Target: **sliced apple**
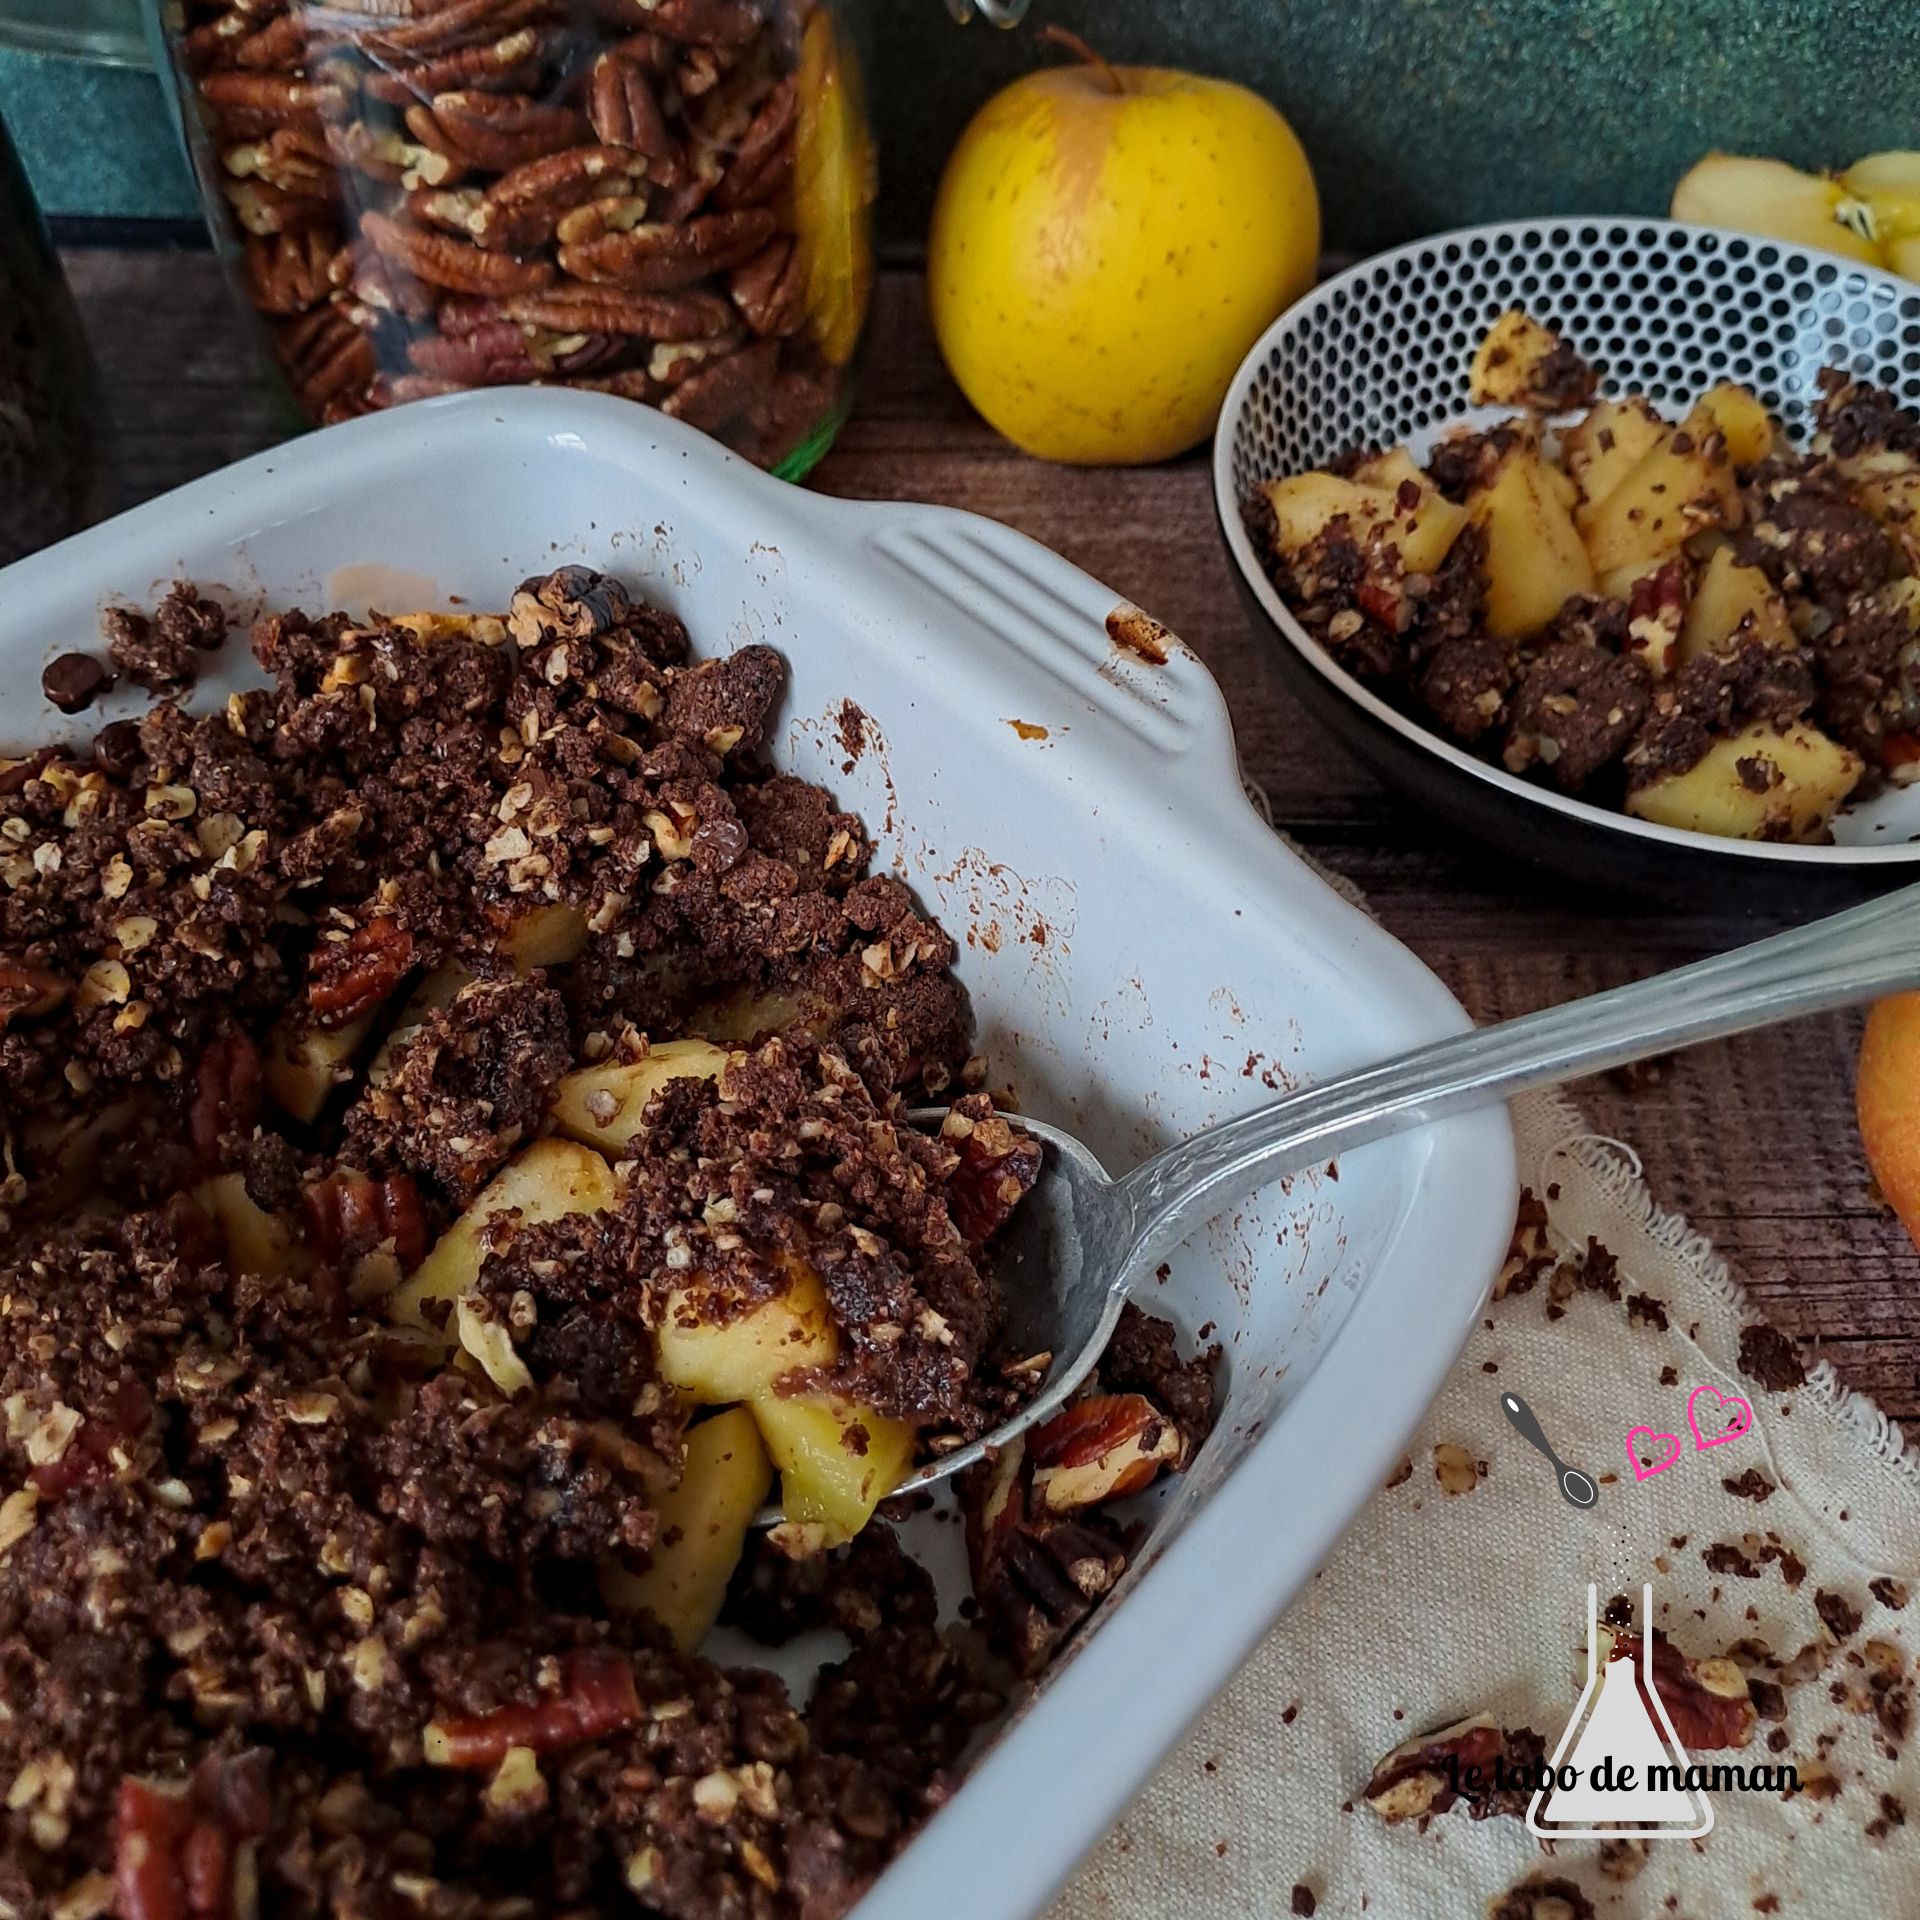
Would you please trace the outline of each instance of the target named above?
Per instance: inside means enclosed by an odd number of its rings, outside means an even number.
[[[1581,523],[1664,433],[1665,425],[1643,397],[1597,400],[1582,419],[1560,433],[1567,471],[1577,484],[1581,496],[1575,519]]]
[[[615,1610],[649,1612],[669,1633],[680,1653],[694,1654],[714,1625],[752,1523],[772,1489],[773,1469],[752,1412],[736,1406],[702,1421],[688,1430],[683,1472],[677,1485],[657,1501],[659,1540],[644,1571],[609,1563],[599,1575],[602,1595]]]
[[[563,966],[578,958],[588,939],[588,928],[582,915],[571,906],[556,903],[537,908],[515,920],[502,941],[502,948],[518,973],[524,974],[535,968]]]
[[[420,1266],[392,1295],[387,1311],[394,1321],[421,1329],[429,1326],[422,1309],[429,1302],[457,1303],[472,1288],[484,1259],[483,1231],[494,1214],[516,1213],[524,1224],[540,1224],[572,1214],[602,1212],[613,1204],[617,1189],[612,1170],[602,1155],[574,1142],[552,1138],[535,1141],[508,1163],[439,1239]]]
[[[1843,462],[1859,504],[1888,530],[1900,547],[1909,567],[1920,569],[1920,463],[1905,453],[1882,449]]]
[[[1573,520],[1541,454],[1523,446],[1505,457],[1490,485],[1471,494],[1465,511],[1485,536],[1486,619],[1489,631],[1502,638],[1518,638],[1542,630],[1572,595],[1594,591],[1594,570]]]
[[[838,1358],[838,1340],[823,1285],[814,1269],[802,1259],[787,1258],[788,1289],[743,1313],[728,1314],[725,1298],[698,1281],[671,1291],[657,1336],[660,1377],[702,1404],[725,1405],[772,1395],[778,1381],[797,1369],[830,1366]]]
[[[1750,617],[1752,635],[1771,647],[1795,647],[1799,642],[1783,602],[1762,570],[1737,564],[1731,546],[1715,549],[1700,577],[1688,607],[1679,642],[1679,658],[1683,664],[1706,653],[1719,652]]]
[[[271,1277],[289,1274],[295,1266],[296,1243],[287,1222],[259,1207],[247,1193],[243,1174],[231,1172],[213,1177],[192,1190],[192,1199],[219,1224],[226,1242],[229,1264],[236,1274]]]
[[[1731,738],[1716,740],[1698,764],[1628,794],[1627,812],[1659,824],[1723,837],[1803,842],[1819,837],[1861,776],[1864,764],[1856,754],[1809,725],[1794,722],[1781,730],[1758,724]]]
[[[1540,388],[1544,368],[1561,345],[1558,335],[1516,307],[1500,313],[1484,336],[1475,354],[1469,371],[1469,399],[1476,406],[1513,406],[1554,410],[1560,403]]]
[[[1872,238],[1884,248],[1899,241],[1920,237],[1920,151],[1888,151],[1863,158],[1839,176],[1839,183],[1846,193],[1866,208]]]
[[[745,1045],[767,1034],[788,1032],[801,1028],[822,1036],[832,1024],[832,1009],[787,991],[740,992],[693,1010],[685,1022],[690,1031],[721,1045]]]
[[[645,1108],[654,1095],[677,1078],[717,1079],[730,1057],[725,1049],[701,1039],[683,1039],[660,1043],[635,1062],[613,1061],[581,1069],[562,1078],[557,1087],[553,1111],[555,1125],[573,1138],[618,1158],[642,1129]]]
[[[1598,504],[1583,510],[1581,530],[1595,570],[1601,574],[1664,557],[1695,533],[1732,523],[1740,506],[1731,462],[1724,447],[1702,427],[1682,437],[1667,429]]]
[[[1437,569],[1468,520],[1464,510],[1429,486],[1413,509],[1402,508],[1396,488],[1370,486],[1329,473],[1315,471],[1268,482],[1266,492],[1274,511],[1277,543],[1282,553],[1301,553],[1326,532],[1336,519],[1345,518],[1356,541],[1377,538],[1397,548],[1405,571],[1429,573]]]
[[[1708,390],[1696,403],[1685,425],[1697,431],[1703,427],[1718,431],[1725,439],[1729,456],[1736,465],[1751,466],[1765,459],[1774,448],[1775,426],[1763,403],[1750,390],[1733,383],[1720,383]]]
[[[1838,182],[1804,173],[1777,160],[1711,152],[1684,175],[1675,188],[1670,210],[1675,219],[1780,239],[1878,265],[1881,257],[1874,245],[1842,223],[1837,214],[1847,194]]]
[[[335,1029],[316,1029],[301,1019],[283,1017],[273,1030],[263,1051],[262,1080],[269,1097],[289,1116],[307,1125],[316,1120],[335,1090],[351,1081],[353,1064],[373,1030],[376,1014],[370,1013]]]
[[[833,1546],[853,1537],[866,1523],[879,1503],[908,1476],[915,1447],[915,1432],[908,1424],[880,1415],[854,1401],[823,1395],[773,1396],[756,1399],[752,1408],[771,1459],[781,1476],[781,1505],[787,1521],[823,1529],[822,1546]]]
[[[446,1008],[475,977],[466,967],[451,963],[435,969],[419,984],[375,1053],[367,1072],[367,1084],[376,1088],[386,1085],[401,1058],[431,1014]]]

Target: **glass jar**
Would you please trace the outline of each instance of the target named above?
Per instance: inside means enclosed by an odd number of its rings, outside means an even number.
[[[106,510],[108,481],[94,372],[74,303],[4,126],[0,126],[0,565],[82,529]]]
[[[850,376],[871,298],[874,164],[854,37],[842,0],[304,0],[282,11],[241,0],[149,0],[177,83],[184,130],[209,212],[303,419],[316,425],[453,389],[530,382],[604,391],[658,406],[786,477],[799,477],[825,452],[850,403]]]

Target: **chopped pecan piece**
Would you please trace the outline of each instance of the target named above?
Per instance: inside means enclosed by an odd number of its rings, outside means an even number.
[[[1652,1644],[1653,1682],[1682,1747],[1689,1752],[1745,1747],[1758,1720],[1745,1675],[1734,1661],[1726,1657],[1688,1658],[1656,1629]],[[1602,1628],[1605,1659],[1631,1660],[1640,1672],[1641,1642],[1637,1635]]]
[[[1072,1403],[1034,1429],[1030,1437],[1032,1498],[1037,1512],[1064,1514],[1143,1491],[1163,1469],[1177,1470],[1184,1460],[1185,1444],[1179,1427],[1139,1394],[1096,1395]]]
[[[376,1010],[394,991],[414,965],[414,936],[391,917],[377,916],[343,940],[320,942],[309,965],[308,999],[319,1027],[335,1029]]]
[[[1031,1472],[1024,1441],[1018,1441],[962,1476],[960,1490],[974,1590],[988,1637],[1022,1675],[1037,1673],[1120,1580],[1129,1557],[1122,1537],[1095,1514],[1065,1520],[1038,1512],[1031,1502]]]
[[[258,1047],[244,1031],[236,1028],[209,1043],[202,1053],[195,1073],[195,1092],[188,1117],[192,1144],[203,1166],[214,1167],[223,1162],[228,1142],[250,1136],[260,1117],[263,1067]]]
[[[0,1032],[14,1021],[36,1018],[57,1010],[66,1000],[70,991],[68,983],[52,971],[0,960]]]
[[[1443,1813],[1460,1800],[1492,1795],[1496,1765],[1506,1756],[1507,1737],[1497,1723],[1486,1715],[1478,1715],[1402,1742],[1377,1763],[1362,1795],[1370,1808],[1390,1825]]]
[[[424,1258],[429,1245],[427,1219],[419,1189],[410,1175],[398,1173],[376,1178],[360,1177],[344,1170],[302,1190],[301,1199],[318,1248],[328,1261],[350,1263],[389,1242],[403,1271],[410,1270]]]
[[[1045,1154],[1040,1142],[1030,1135],[1016,1132],[983,1095],[970,1095],[955,1104],[942,1123],[941,1139],[959,1153],[959,1162],[948,1182],[948,1205],[956,1226],[972,1248],[982,1248],[1038,1180]]]
[[[452,1769],[494,1771],[514,1747],[524,1747],[537,1754],[562,1751],[599,1740],[640,1720],[642,1710],[629,1657],[614,1650],[576,1650],[561,1659],[559,1688],[535,1702],[511,1704],[482,1714],[429,1723],[422,1740],[428,1764]]]

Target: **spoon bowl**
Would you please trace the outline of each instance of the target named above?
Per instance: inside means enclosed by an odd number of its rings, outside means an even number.
[[[992,1262],[1016,1350],[1049,1356],[1048,1370],[1037,1396],[990,1433],[919,1468],[895,1492],[930,1487],[1010,1444],[1061,1406],[1097,1364],[1133,1288],[1204,1222],[1273,1181],[1384,1137],[1541,1087],[1750,1029],[1920,986],[1920,884],[1725,954],[1552,1009],[1451,1037],[1293,1093],[1166,1149],[1115,1180],[1086,1145],[1064,1129],[1022,1117],[1017,1123],[1045,1147],[1040,1177],[1001,1231]],[[1598,1487],[1557,1459],[1542,1437],[1536,1442],[1560,1471],[1563,1495],[1576,1506],[1594,1505]],[[944,1109],[920,1109],[908,1116],[915,1124],[938,1126]]]

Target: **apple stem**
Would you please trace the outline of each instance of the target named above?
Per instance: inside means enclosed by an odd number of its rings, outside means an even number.
[[[1119,72],[1081,35],[1054,23],[1047,23],[1036,28],[1038,38],[1046,43],[1059,46],[1099,72],[1115,94],[1125,93],[1126,89]]]

